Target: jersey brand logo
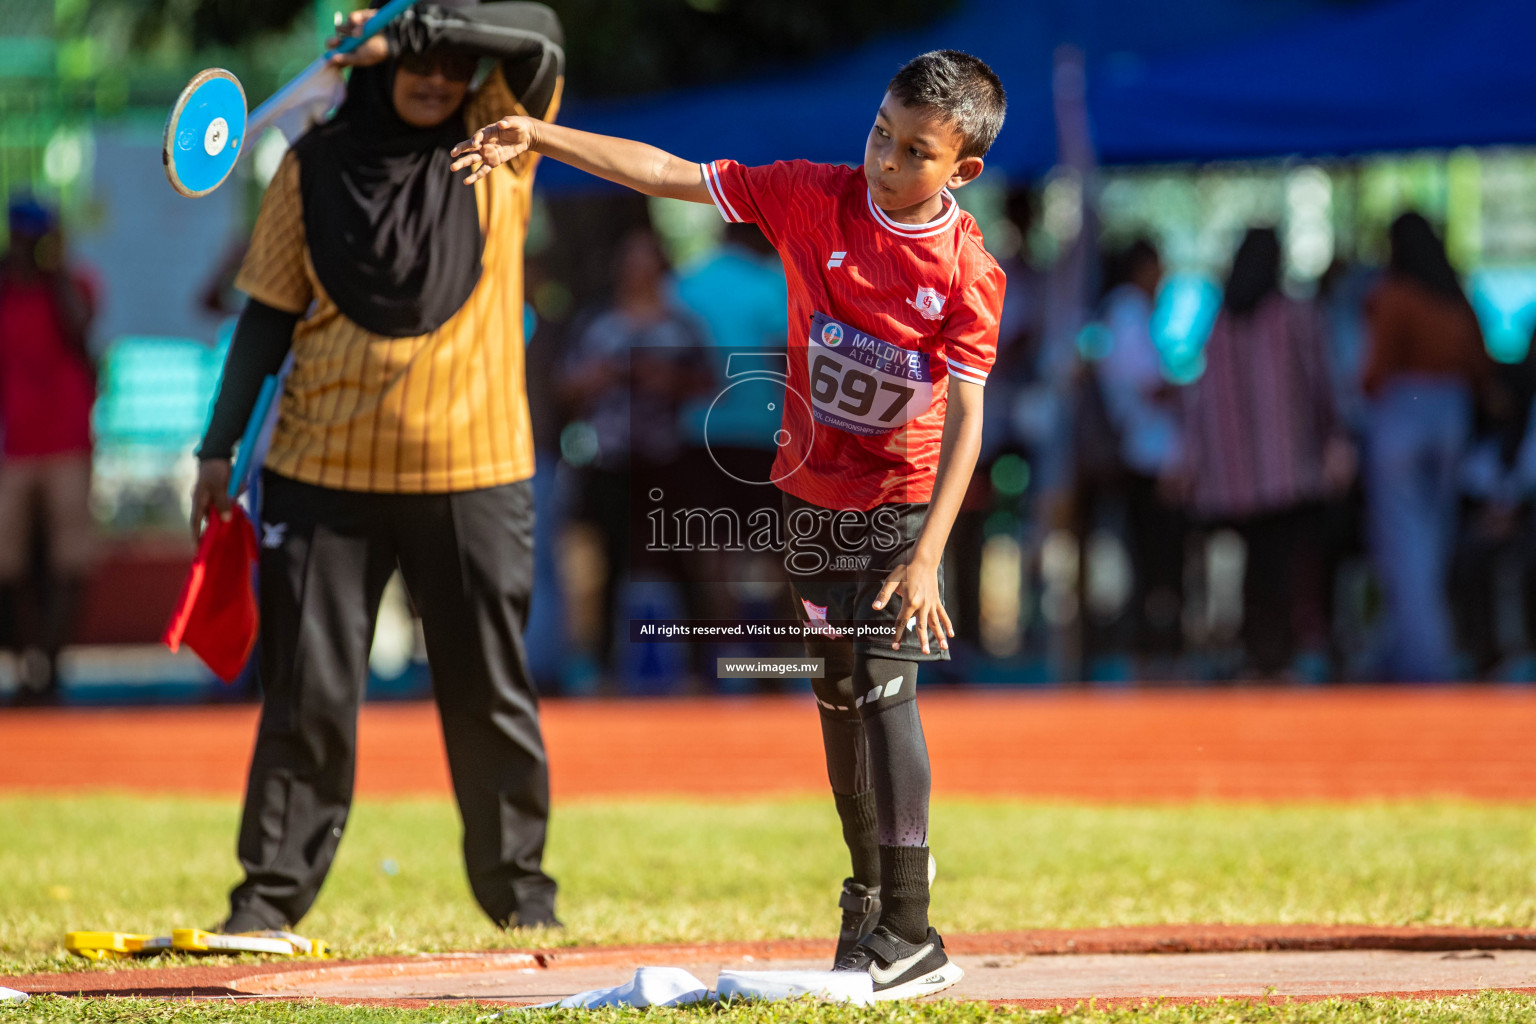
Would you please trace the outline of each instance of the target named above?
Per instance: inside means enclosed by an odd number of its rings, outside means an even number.
[[[270,523],[262,522],[262,529],[263,534],[261,544],[262,548],[274,549],[280,547],[284,541],[288,525],[287,523]]]
[[[825,266],[829,269],[840,267],[847,255],[847,251],[833,251]]]
[[[907,300],[909,305],[913,306],[924,318],[933,320],[942,319],[945,297],[939,295],[933,287],[919,287],[915,299]]]
[[[844,338],[842,326],[834,322],[829,322],[822,328],[821,337],[823,343],[829,347],[835,348],[840,345]]]

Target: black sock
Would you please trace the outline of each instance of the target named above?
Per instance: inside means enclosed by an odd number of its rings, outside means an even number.
[[[850,855],[853,881],[872,889],[880,887],[882,878],[880,849],[877,839],[877,818],[875,794],[872,788],[852,795],[833,793],[836,808],[842,825],[842,833]]]
[[[883,882],[881,894],[882,911],[879,924],[907,942],[920,943],[925,939],[929,928],[928,913],[930,901],[928,879],[929,850],[927,846],[882,846],[878,848]]]

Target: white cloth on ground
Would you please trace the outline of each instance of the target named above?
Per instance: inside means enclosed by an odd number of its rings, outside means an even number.
[[[580,992],[556,1001],[531,1006],[524,1009],[677,1006],[702,1001],[727,1001],[735,999],[771,1000],[813,998],[864,1006],[873,1002],[872,980],[867,973],[804,970],[800,971],[720,971],[717,990],[712,991],[687,970],[669,967],[642,967],[637,969],[632,979],[622,985]]]
[[[707,986],[685,969],[668,967],[639,967],[632,979],[620,986],[583,991],[557,1001],[538,1005],[530,1008],[563,1008],[676,1006],[709,999],[711,994]]]

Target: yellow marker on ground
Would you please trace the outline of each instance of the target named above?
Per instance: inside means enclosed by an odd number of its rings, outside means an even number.
[[[101,931],[73,931],[66,934],[65,945],[67,952],[91,960],[125,959],[139,954],[152,936],[128,933]]]
[[[261,953],[319,958],[329,957],[331,951],[325,942],[306,938],[287,931],[273,931],[235,935],[212,933],[196,929],[174,929],[170,935],[158,936],[102,931],[76,931],[65,934],[65,948],[71,954],[95,961],[112,960],[152,955],[167,950],[191,953]]]

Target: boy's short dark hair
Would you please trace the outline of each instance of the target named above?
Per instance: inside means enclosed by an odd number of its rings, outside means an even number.
[[[962,138],[961,157],[981,157],[988,152],[1003,124],[1006,108],[1006,97],[1001,81],[988,65],[978,58],[956,50],[935,50],[918,56],[902,67],[889,83],[887,91],[908,106],[931,107],[940,113]]]

